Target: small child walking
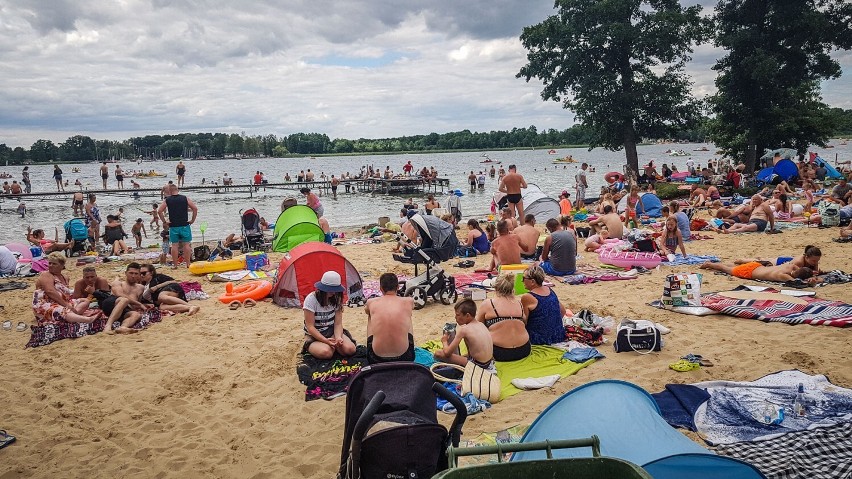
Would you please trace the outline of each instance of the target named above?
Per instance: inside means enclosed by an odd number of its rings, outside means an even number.
[[[145,238],[148,239],[146,228],[145,230],[144,222],[142,218],[138,218],[134,224],[131,229],[132,234],[135,239],[137,249],[141,248],[142,240],[142,236],[144,233]]]

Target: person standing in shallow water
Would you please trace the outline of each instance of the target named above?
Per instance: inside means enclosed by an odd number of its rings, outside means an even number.
[[[184,185],[184,180],[186,171],[186,167],[181,160],[176,166],[177,184],[178,188],[179,187]]]

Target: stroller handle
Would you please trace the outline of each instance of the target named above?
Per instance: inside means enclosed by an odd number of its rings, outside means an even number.
[[[432,385],[432,389],[437,395],[451,403],[456,408],[456,415],[450,428],[449,433],[452,447],[458,447],[460,440],[461,430],[467,416],[467,408],[461,398],[450,391],[440,383],[436,382]]]
[[[350,460],[347,465],[348,471],[347,478],[356,479],[360,478],[360,453],[361,443],[372,419],[382,405],[386,395],[383,391],[379,390],[375,394],[362,412],[357,421],[353,430],[350,455]]]

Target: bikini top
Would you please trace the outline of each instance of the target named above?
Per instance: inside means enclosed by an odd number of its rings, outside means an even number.
[[[486,321],[484,323],[488,329],[489,328],[494,325],[500,322],[508,320],[517,320],[523,322],[523,317],[511,316],[501,316],[497,310],[493,302],[493,299],[489,299],[491,305],[497,315],[496,317],[484,320]]]

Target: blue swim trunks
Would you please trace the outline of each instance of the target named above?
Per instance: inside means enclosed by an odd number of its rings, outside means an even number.
[[[543,269],[546,274],[553,276],[564,276],[574,274],[574,271],[568,272],[562,272],[555,269],[551,265],[550,261],[543,261],[538,265]]]
[[[191,226],[189,224],[184,226],[176,227],[170,227],[169,234],[169,239],[171,243],[190,243],[192,240]]]

